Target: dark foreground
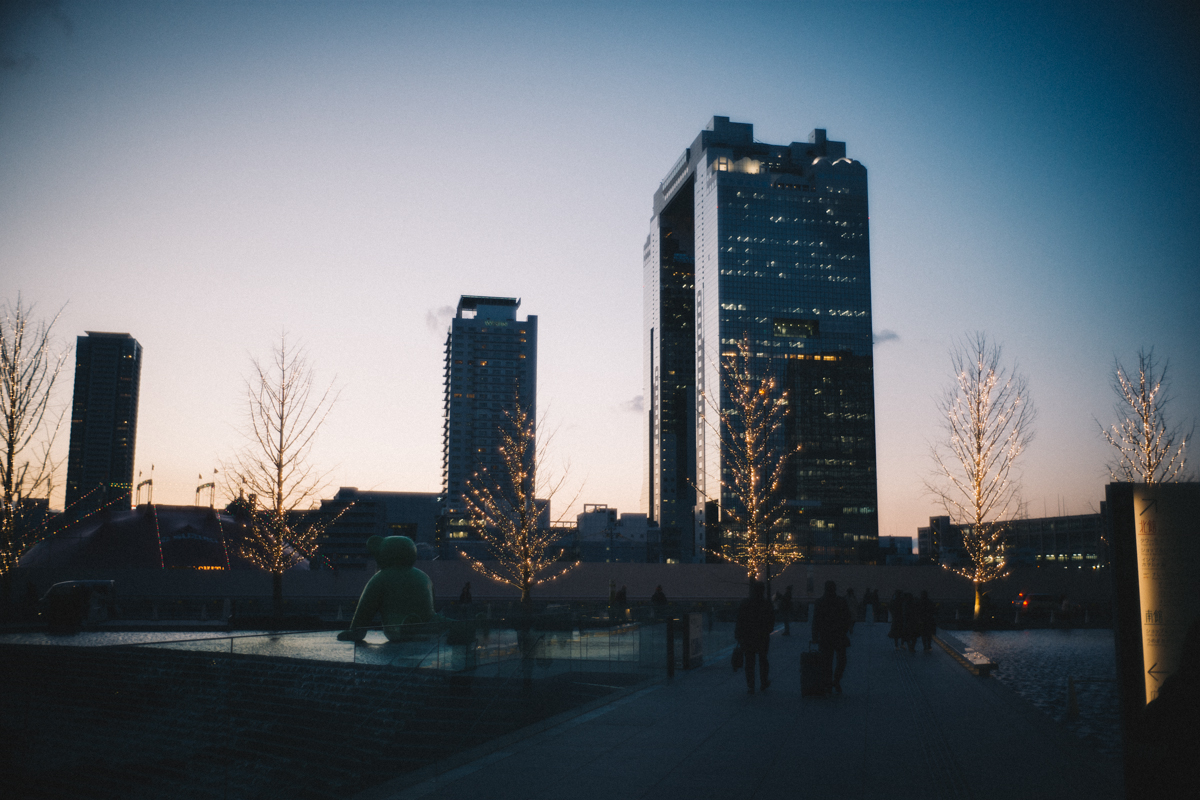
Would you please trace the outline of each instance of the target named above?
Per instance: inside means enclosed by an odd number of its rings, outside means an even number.
[[[343,665],[252,657],[228,657],[146,648],[85,648],[42,646],[4,646],[0,656],[0,797],[13,798],[343,798],[598,699],[636,678],[617,674],[566,673],[536,680],[532,691],[526,691],[520,671],[506,678],[476,678],[368,665]]]
[[[797,667],[806,626],[793,626],[793,637],[773,636],[771,690],[747,696],[742,673],[732,674],[724,657],[709,666],[641,690],[560,726],[496,750],[478,749],[471,760],[446,763],[440,775],[436,767],[362,794],[358,800],[393,798],[480,798],[521,800],[643,798],[650,800],[701,800],[705,798],[956,798],[1028,800],[1032,798],[1121,798],[1122,786],[1119,760],[1101,755],[995,679],[974,677],[937,647],[929,654],[894,651],[883,624],[856,626],[842,696],[800,697]]]

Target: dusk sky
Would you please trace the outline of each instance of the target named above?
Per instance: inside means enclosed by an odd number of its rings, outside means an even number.
[[[154,474],[155,502],[192,504],[197,483],[241,447],[250,357],[266,357],[283,329],[306,344],[319,381],[344,387],[313,454],[331,487],[437,492],[441,482],[443,348],[449,317],[462,293],[521,297],[520,313],[539,316],[538,408],[556,431],[553,467],[567,461],[583,502],[643,511],[642,252],[658,182],[714,114],[753,124],[757,140],[784,145],[825,127],[869,173],[881,534],[909,536],[940,509],[922,487],[939,427],[935,401],[951,378],[948,350],[965,332],[984,330],[1027,375],[1040,416],[1022,471],[1030,515],[1098,511],[1110,457],[1095,420],[1112,422],[1114,357],[1130,365],[1143,345],[1170,362],[1176,419],[1200,419],[1200,16],[1183,3],[650,3],[17,2],[0,14],[0,300],[34,302],[43,317],[66,305],[55,329],[65,347],[86,331],[128,331],[144,345],[135,469]],[[70,404],[71,368],[60,377],[59,406]]]

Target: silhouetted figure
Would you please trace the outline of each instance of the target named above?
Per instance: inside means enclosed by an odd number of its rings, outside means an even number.
[[[651,603],[656,606],[667,606],[668,600],[661,585],[658,585],[651,597]]]
[[[937,606],[929,597],[927,591],[923,590],[915,605],[918,630],[925,652],[930,652],[932,647],[932,638],[936,632],[937,622]]]
[[[849,632],[852,633],[858,616],[858,605],[854,589],[851,587],[846,590],[845,599],[849,612],[850,625]]]
[[[468,580],[464,585],[459,597],[459,604],[468,604],[472,603],[471,583]]]
[[[616,594],[616,606],[620,609],[624,609],[628,606],[627,597],[627,590],[625,585],[622,585]]]
[[[755,677],[754,664],[758,660],[761,686],[764,691],[770,687],[768,653],[770,641],[769,637],[775,625],[775,614],[771,602],[766,598],[764,584],[753,579],[749,586],[749,597],[743,601],[738,611],[734,635],[744,654],[744,666],[748,692],[755,693]]]
[[[903,592],[897,588],[889,605],[889,610],[891,619],[888,636],[893,639],[894,645],[894,649],[899,649],[902,645],[904,620],[903,619]]]
[[[879,599],[877,591],[869,588],[864,591],[863,602],[867,615],[866,622],[873,623],[879,621]]]
[[[846,650],[850,645],[849,633],[851,625],[850,611],[845,599],[837,595],[835,581],[826,581],[824,594],[814,605],[811,637],[824,657],[827,665],[831,663],[836,655],[836,663],[833,668],[831,686],[838,694],[842,692],[840,682],[846,666]]]
[[[792,597],[793,587],[789,585],[783,594],[777,594],[776,610],[777,616],[784,626],[783,635],[790,636],[790,624],[793,613],[793,602]]]
[[[338,634],[338,640],[361,642],[376,613],[382,617],[385,636],[391,641],[400,641],[404,638],[406,624],[429,622],[435,616],[432,583],[428,575],[414,566],[417,560],[416,546],[409,537],[402,536],[372,537],[367,540],[367,550],[379,565],[379,570],[367,583],[360,597],[349,629]]]
[[[902,597],[902,638],[910,653],[915,653],[916,644],[920,631],[920,626],[915,599],[911,593],[905,592]]]

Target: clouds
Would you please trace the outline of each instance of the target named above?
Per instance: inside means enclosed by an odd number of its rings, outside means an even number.
[[[450,320],[454,317],[457,309],[453,306],[446,305],[436,309],[428,309],[426,313],[426,325],[431,333],[438,333],[443,332],[447,329]]]
[[[874,334],[873,341],[874,345],[878,346],[891,341],[897,341],[900,339],[899,334],[889,329],[885,329],[879,331]]]
[[[644,400],[643,395],[639,394],[631,399],[621,403],[619,407],[622,412],[633,413],[642,413],[644,410]]]

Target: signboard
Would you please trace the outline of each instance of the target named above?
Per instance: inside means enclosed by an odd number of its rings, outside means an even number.
[[[1165,679],[1179,668],[1178,661],[1189,625],[1200,616],[1200,490],[1196,484],[1132,485],[1133,513],[1137,565],[1140,627],[1142,648],[1142,671],[1146,703],[1154,700]]]

